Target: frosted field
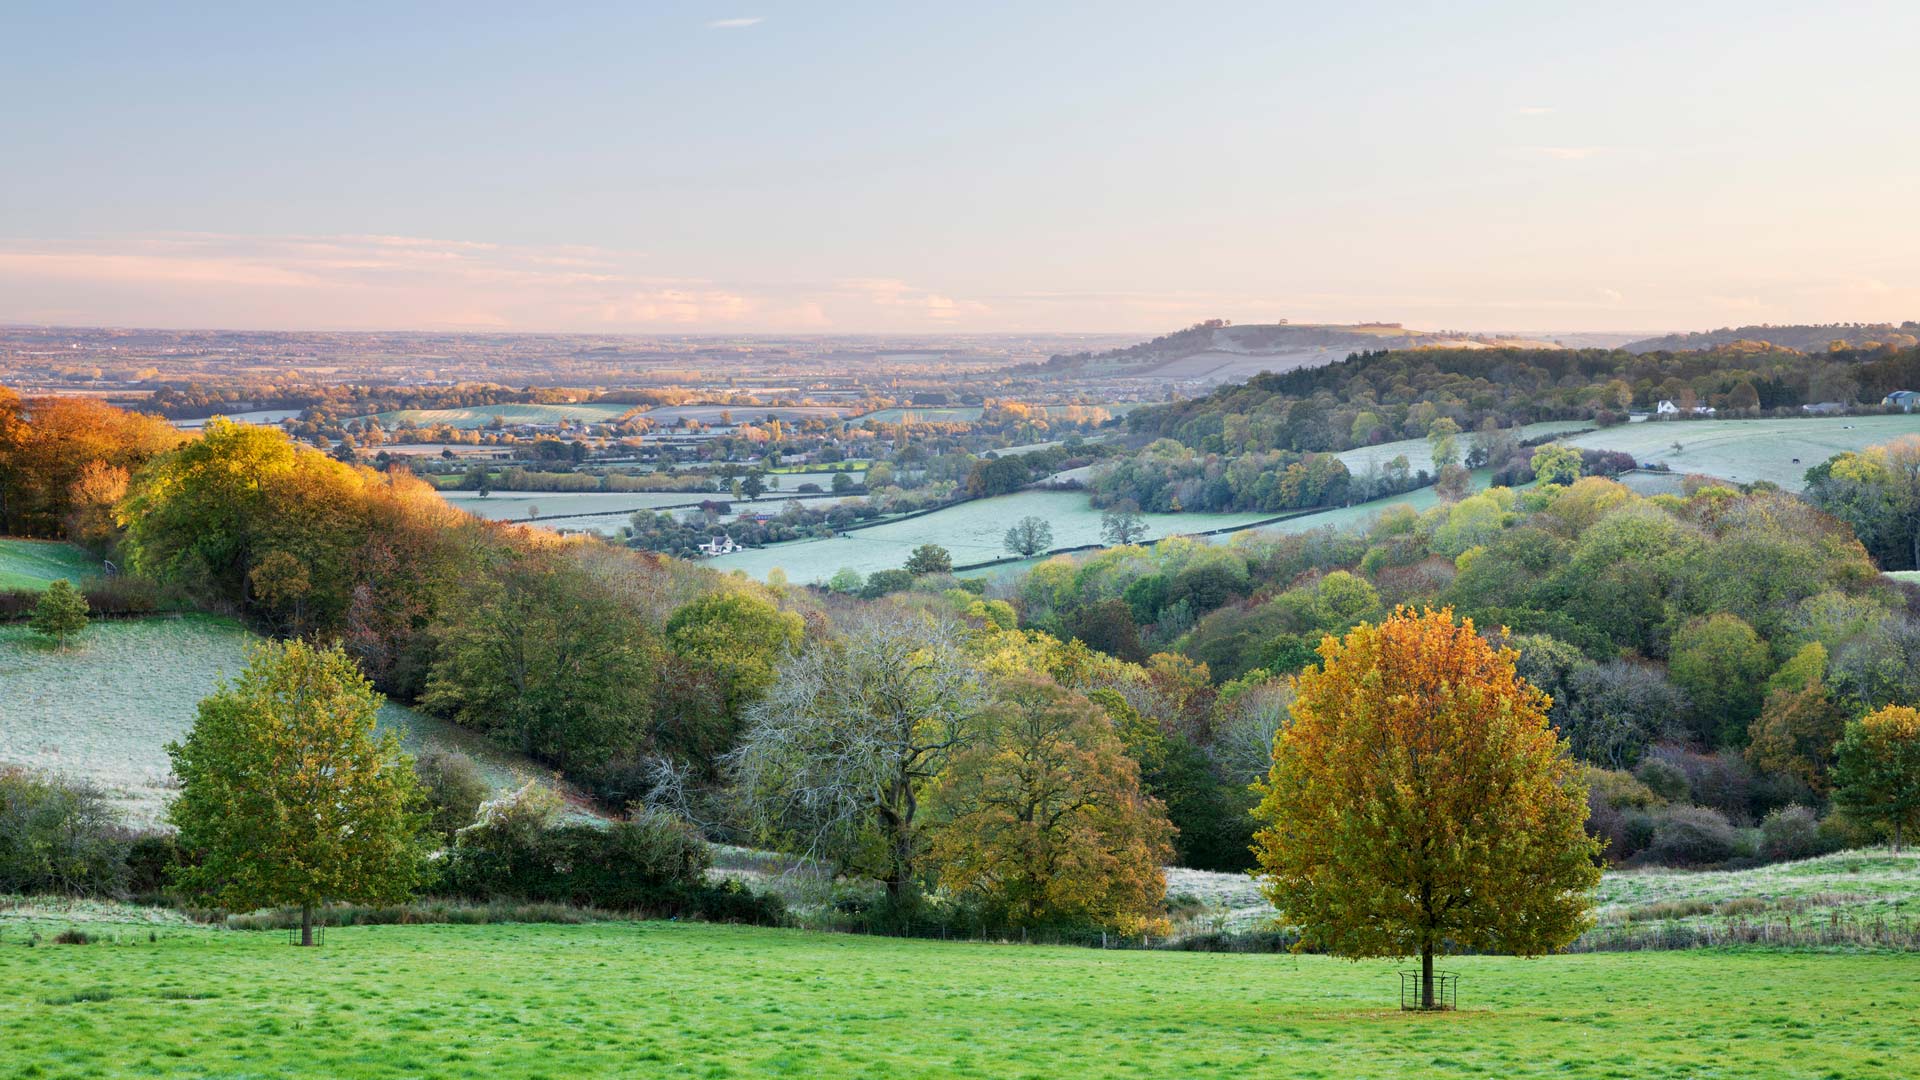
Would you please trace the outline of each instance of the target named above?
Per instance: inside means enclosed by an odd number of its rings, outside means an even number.
[[[823,582],[844,566],[864,573],[900,567],[914,547],[931,541],[948,549],[957,565],[1007,557],[1003,542],[1006,529],[1028,514],[1044,518],[1053,526],[1053,547],[1070,547],[1099,543],[1102,511],[1094,508],[1085,492],[1029,491],[961,504],[932,514],[851,532],[831,539],[799,541],[722,556],[708,562],[719,570],[740,570],[763,581],[769,569],[781,568],[795,584]],[[1229,514],[1146,514],[1151,539],[1244,524],[1276,516],[1268,512]]]
[[[223,414],[217,414],[235,422],[259,425],[279,425],[282,421],[298,417],[302,410],[294,409],[275,409]],[[193,431],[203,429],[212,416],[207,417],[172,421],[173,425],[182,430]]]
[[[66,579],[76,584],[101,572],[101,564],[81,549],[63,542],[14,538],[0,538],[0,590],[40,590],[53,580]]]
[[[1397,456],[1405,454],[1412,470],[1434,472],[1430,443],[1425,438],[1396,441],[1339,452],[1335,455],[1356,475],[1364,473],[1370,463],[1384,467]],[[1594,427],[1590,421],[1552,421],[1526,425],[1519,429],[1517,438],[1522,440],[1583,431]],[[1460,453],[1464,457],[1471,444],[1471,433],[1462,432],[1457,438]]]
[[[770,416],[783,421],[802,420],[811,418],[836,419],[852,410],[837,406],[780,406],[745,404],[741,405],[697,405],[663,406],[645,410],[642,415],[660,424],[669,426],[683,418],[710,425],[727,423],[722,418],[723,413],[730,416],[733,424],[760,423]]]
[[[639,509],[692,506],[706,500],[725,500],[729,497],[713,493],[687,492],[548,492],[496,491],[483,499],[475,491],[447,491],[440,494],[451,505],[488,520],[526,521],[531,510],[537,508],[540,519],[573,514],[629,514]],[[763,498],[762,502],[772,503],[771,499]]]
[[[1920,435],[1920,413],[1878,416],[1743,420],[1658,421],[1599,430],[1566,439],[1568,446],[1625,451],[1642,464],[1665,463],[1678,473],[1700,473],[1740,483],[1768,480],[1794,492],[1803,489],[1805,471],[1842,452],[1854,451],[1909,435]]]
[[[214,691],[219,678],[236,674],[245,666],[245,651],[255,637],[234,623],[207,616],[97,622],[65,653],[42,646],[21,624],[0,627],[0,764],[21,765],[91,782],[103,790],[125,822],[138,828],[157,824],[172,788],[165,744],[183,737],[191,726],[199,700]],[[453,726],[395,704],[382,709],[381,725],[398,730],[409,753],[433,746],[462,750],[474,758],[493,787],[504,790],[545,771]]]
[[[405,423],[420,427],[441,424],[464,430],[486,427],[496,416],[506,425],[576,423],[603,423],[615,420],[637,407],[629,404],[604,403],[600,404],[505,404],[464,408],[395,410],[374,414],[381,426],[390,429]]]

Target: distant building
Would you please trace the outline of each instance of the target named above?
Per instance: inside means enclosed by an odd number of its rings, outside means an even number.
[[[1810,414],[1823,415],[1833,415],[1845,413],[1848,406],[1839,402],[1831,401],[1802,405],[1803,411]]]
[[[1916,411],[1920,406],[1920,391],[1908,390],[1897,390],[1887,395],[1882,401],[1882,405],[1898,407],[1909,413]]]
[[[733,553],[742,549],[733,540],[730,535],[722,534],[711,538],[698,546],[701,553],[705,556],[711,557]]]
[[[1684,410],[1671,400],[1661,399],[1656,406],[1656,412],[1663,415],[1672,415],[1687,411],[1695,415],[1713,415],[1716,410],[1709,406],[1696,405],[1689,410]]]

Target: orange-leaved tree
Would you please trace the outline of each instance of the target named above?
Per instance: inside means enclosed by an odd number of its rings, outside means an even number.
[[[1416,613],[1403,607],[1378,625],[1361,624],[1340,640],[1326,638],[1318,649],[1324,663],[1299,676],[1290,725],[1276,738],[1274,763],[1255,814],[1263,823],[1254,840],[1265,893],[1306,945],[1351,958],[1420,955],[1423,1005],[1434,1006],[1433,959],[1445,950],[1497,950],[1531,957],[1565,945],[1585,928],[1599,845],[1585,833],[1586,793],[1580,773],[1546,719],[1550,698],[1514,674],[1515,651],[1494,648],[1449,609]]]
[[[943,887],[977,898],[1011,925],[1092,925],[1135,932],[1151,926],[1164,910],[1165,878],[1162,868],[1173,857],[1172,834],[1161,802],[1142,792],[1139,771],[1106,713],[1091,701],[1041,676],[1005,678],[981,718],[976,739],[941,773],[930,795],[931,836],[929,860]]]

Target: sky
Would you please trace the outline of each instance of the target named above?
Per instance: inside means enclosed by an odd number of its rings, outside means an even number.
[[[1920,83],[1911,75],[1920,4],[1901,2],[1424,3],[845,3],[407,4],[8,4],[0,105],[0,322],[154,327],[732,333],[1161,332],[1207,317],[1241,322],[1390,320],[1430,329],[1652,331],[1766,323],[1920,319]]]

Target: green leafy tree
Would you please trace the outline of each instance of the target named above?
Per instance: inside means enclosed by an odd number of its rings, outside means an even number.
[[[742,591],[725,591],[703,596],[675,610],[666,627],[667,642],[675,653],[715,673],[721,682],[724,709],[729,718],[737,717],[772,684],[777,664],[802,641],[804,626],[800,615],[782,611],[764,598]],[[725,749],[730,737],[715,749]]]
[[[1768,649],[1750,625],[1735,615],[1720,613],[1703,620],[1692,620],[1675,635],[1669,667],[1674,682],[1693,699],[1698,733],[1706,741],[1732,745],[1744,742],[1750,724],[1759,715],[1767,679],[1774,669]]]
[[[421,882],[425,867],[420,839],[425,817],[415,774],[394,733],[375,732],[381,698],[339,647],[317,648],[297,641],[259,645],[241,675],[201,702],[196,721],[185,740],[167,747],[181,791],[167,813],[190,857],[176,872],[176,885],[233,911],[291,904],[301,909],[302,945],[311,945],[313,909],[330,901],[384,903],[402,900]]]
[[[658,644],[638,613],[598,584],[587,571],[561,554],[531,552],[515,555],[474,580],[443,608],[434,634],[440,645],[421,704],[518,750],[569,771],[589,770],[643,746],[650,732]]]
[[[43,592],[29,620],[30,629],[43,636],[54,640],[60,649],[65,650],[68,639],[84,631],[88,624],[89,605],[86,597],[73,587],[69,581],[62,579],[51,582]]]
[[[1900,851],[1904,835],[1920,825],[1920,709],[1890,705],[1848,725],[1838,745],[1832,773],[1835,804],[1850,818],[1889,830],[1894,851]]]
[[[1555,444],[1547,444],[1536,450],[1531,459],[1531,466],[1540,485],[1570,485],[1580,477],[1582,465],[1581,456],[1578,450]]]
[[[904,565],[906,571],[915,576],[950,573],[953,567],[951,555],[945,548],[933,543],[924,543],[914,549]]]

